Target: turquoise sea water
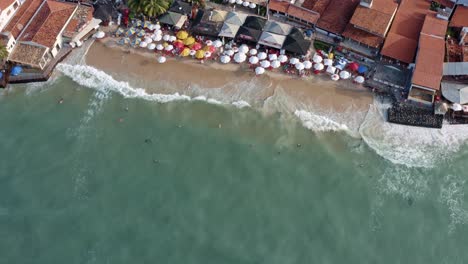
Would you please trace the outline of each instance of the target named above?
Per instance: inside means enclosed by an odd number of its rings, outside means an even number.
[[[279,113],[266,116],[253,109],[185,101],[159,103],[138,98],[126,98],[117,92],[80,86],[68,77],[63,76],[51,83],[40,85],[18,86],[0,97],[0,263],[266,263],[270,264],[317,263],[468,263],[468,198],[465,194],[467,189],[468,151],[463,140],[454,141],[443,148],[457,148],[429,168],[396,164],[395,159],[401,152],[387,155],[369,137],[377,128],[361,131],[363,138],[353,138],[344,132],[315,132],[305,128],[298,118]],[[429,160],[432,152],[442,153],[433,146],[421,147]],[[401,144],[393,142],[394,149],[411,147],[402,135]],[[57,104],[58,98],[64,98],[64,104]],[[434,136],[426,141],[437,140]]]

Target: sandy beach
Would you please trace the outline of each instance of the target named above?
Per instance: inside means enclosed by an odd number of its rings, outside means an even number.
[[[340,112],[347,111],[351,108],[357,111],[367,110],[372,100],[372,94],[364,88],[355,85],[350,81],[344,81],[334,82],[328,79],[328,75],[316,75],[302,78],[298,76],[269,71],[264,75],[256,76],[247,64],[222,64],[212,61],[201,64],[198,60],[183,58],[169,58],[165,64],[159,64],[156,60],[157,54],[144,49],[135,49],[116,45],[113,39],[109,39],[102,41],[96,41],[89,50],[86,56],[86,64],[104,71],[119,81],[127,81],[133,87],[143,88],[149,93],[156,93],[169,94],[178,93],[193,96],[204,96],[224,102],[245,101],[252,105],[261,107],[267,99],[281,95],[283,105],[287,110],[306,109],[310,107]]]

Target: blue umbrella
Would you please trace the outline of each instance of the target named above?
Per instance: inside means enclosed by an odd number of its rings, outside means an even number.
[[[362,73],[360,74],[367,72],[368,70],[368,68],[366,66],[362,65],[360,65],[358,69],[358,73]]]
[[[14,66],[11,71],[11,75],[14,76],[15,76],[19,75],[22,71],[22,67],[20,66]]]

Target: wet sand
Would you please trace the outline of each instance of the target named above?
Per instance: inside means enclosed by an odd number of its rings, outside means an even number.
[[[225,102],[232,102],[242,100],[256,106],[261,105],[269,98],[279,95],[287,98],[287,110],[306,109],[311,106],[339,112],[347,111],[351,108],[360,111],[367,110],[372,101],[372,94],[364,88],[357,86],[347,79],[336,82],[329,80],[327,75],[318,75],[302,78],[298,76],[269,71],[264,75],[256,76],[246,63],[240,65],[232,63],[226,65],[210,61],[203,64],[196,60],[188,58],[168,58],[167,62],[161,65],[157,61],[157,54],[144,49],[137,49],[117,46],[110,38],[105,41],[96,41],[89,50],[86,56],[86,63],[111,75],[116,80],[129,82],[132,87],[144,88],[148,93],[155,93],[172,94],[177,92],[191,96],[204,96]]]

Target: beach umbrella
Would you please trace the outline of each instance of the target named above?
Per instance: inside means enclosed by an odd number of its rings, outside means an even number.
[[[153,42],[153,39],[150,37],[145,37],[144,40],[144,42],[148,44]]]
[[[359,64],[355,62],[352,62],[348,64],[348,69],[352,71],[357,71],[359,67]]]
[[[306,69],[311,69],[313,65],[312,62],[311,62],[308,60],[307,60],[303,62],[305,70]]]
[[[336,68],[330,65],[330,66],[327,67],[326,72],[330,74],[335,74],[336,70]]]
[[[154,34],[158,34],[162,36],[163,34],[162,30],[158,29],[154,31]]]
[[[169,42],[175,42],[177,39],[177,37],[175,36],[170,36],[169,38]]]
[[[249,53],[251,55],[257,55],[258,52],[256,48],[255,50],[254,48],[250,50]]]
[[[259,60],[257,56],[251,56],[249,59],[249,63],[252,64],[256,64],[260,61]]]
[[[160,51],[164,50],[164,46],[161,44],[157,44],[156,49]]]
[[[105,33],[102,31],[98,31],[98,32],[94,34],[94,37],[97,39],[101,39],[105,37]]]
[[[239,53],[243,53],[245,54],[249,52],[249,47],[247,45],[243,44],[239,47],[238,51]]]
[[[259,52],[258,55],[257,55],[260,60],[262,60],[266,59],[268,55],[266,54],[268,53],[263,52]]]
[[[204,51],[209,51],[210,53],[214,53],[216,50],[217,49],[213,46],[205,46],[204,49]]]
[[[243,4],[243,1],[241,0],[236,0],[236,4],[241,5]]]
[[[181,40],[184,40],[189,36],[187,32],[188,31],[182,30],[178,32],[176,36],[177,36],[177,38]]]
[[[188,37],[183,41],[186,46],[189,46],[195,43],[195,38],[194,38],[190,36],[191,37]]]
[[[152,25],[151,21],[147,21],[149,20],[145,21],[143,24],[143,27],[146,28],[150,29],[153,25]]]
[[[156,44],[152,43],[150,43],[147,48],[150,50],[154,50],[156,48]]]
[[[123,28],[118,28],[115,33],[116,36],[120,36],[124,34],[125,32]]]
[[[139,46],[140,42],[141,44],[141,39],[139,38],[135,38],[135,40],[134,38],[131,44],[131,45],[135,47],[138,46]]]
[[[288,61],[288,57],[286,55],[282,54],[283,55],[280,55],[279,54],[278,59],[280,63],[284,63]]]
[[[333,60],[329,59],[325,59],[323,62],[324,65],[327,66],[331,66],[333,64]]]
[[[268,59],[271,61],[279,59],[278,58],[278,56],[277,55],[273,53],[274,54],[269,54]]]
[[[300,71],[304,70],[305,66],[302,62],[299,62],[295,64],[295,68]]]
[[[10,74],[13,76],[16,76],[22,73],[23,70],[21,66],[15,65],[17,66],[14,66],[11,70]]]
[[[228,51],[227,49],[224,53],[229,56],[233,56],[235,52],[233,51],[235,50],[230,49]]]
[[[222,55],[224,56],[221,56],[220,61],[225,64],[229,63],[231,60],[232,59],[228,56],[226,55]]]
[[[273,60],[271,63],[271,67],[277,69],[275,68],[279,68],[281,65],[281,64],[279,60]]]
[[[146,33],[145,30],[141,29],[143,30],[138,31],[137,35],[138,37],[142,37],[145,36]]]
[[[197,59],[203,59],[205,55],[205,52],[202,50],[197,50],[195,56]]]
[[[339,75],[340,78],[344,79],[348,79],[352,76],[351,75],[348,71],[341,71]]]
[[[368,68],[366,66],[362,65],[359,66],[357,72],[358,70],[358,73],[362,74],[368,71]]]
[[[130,38],[126,37],[121,39],[120,38],[119,44],[121,45],[130,44],[131,41]]]
[[[195,56],[196,52],[196,50],[192,50],[191,48],[189,55],[191,56]]]
[[[170,35],[169,34],[165,34],[163,37],[163,40],[167,42],[168,41],[170,40]]]
[[[154,24],[154,30],[159,31],[161,28],[160,23],[159,25],[159,21],[155,26]]]
[[[239,50],[239,48],[237,47],[233,47],[232,49],[236,54]]]
[[[295,58],[290,58],[289,63],[294,65],[299,62],[299,59]]]
[[[211,57],[212,53],[208,51],[205,51],[205,54],[204,54],[206,58],[207,58]]]
[[[190,46],[191,49],[196,50],[196,51],[201,49],[202,47],[202,45],[200,43],[196,42],[194,43]]]
[[[213,45],[213,41],[212,40],[208,40],[204,43],[209,46]]]
[[[236,3],[236,0],[229,0],[229,3],[232,4]]]
[[[455,103],[453,103],[451,108],[453,109],[451,110],[457,111],[461,111],[463,110],[463,106],[461,104]]]
[[[180,55],[183,57],[189,56],[190,54],[190,50],[189,48],[185,48],[181,51]]]
[[[135,34],[136,31],[135,28],[131,28],[127,30],[126,35],[127,36],[129,37]]]
[[[314,70],[321,71],[324,69],[324,64],[320,63],[318,63],[314,65]]]
[[[354,82],[359,83],[357,84],[361,84],[364,83],[365,79],[363,76],[358,76],[354,78]]]
[[[173,45],[175,48],[180,50],[184,48],[185,47],[182,41],[180,40],[178,40],[174,42]]]
[[[143,24],[141,20],[135,20],[134,23],[135,26],[138,27],[142,26],[142,24]]]
[[[238,63],[241,63],[245,61],[247,57],[246,56],[244,53],[236,53],[234,56],[234,61]]]
[[[323,58],[319,55],[317,53],[315,54],[314,55],[312,59],[314,63],[321,63],[323,60]]]
[[[218,39],[213,42],[213,46],[216,48],[218,48],[222,47],[222,41]]]
[[[340,78],[338,74],[332,74],[331,76],[331,80],[336,81],[338,81]]]
[[[264,61],[261,61],[260,66],[264,68],[269,68],[271,65],[270,61],[266,60],[262,60]]]
[[[150,24],[148,28],[150,31],[153,31],[155,26],[154,24]]]
[[[174,48],[174,46],[172,45],[168,45],[165,47],[165,51],[172,51]]]
[[[256,8],[257,5],[254,3],[250,3],[249,6],[249,8],[253,8],[251,9]]]
[[[250,3],[248,2],[244,2],[241,4],[245,7],[248,7]]]
[[[266,70],[262,67],[256,67],[255,72],[256,75],[260,75],[264,73],[265,71]]]
[[[158,62],[161,63],[161,64],[166,62],[166,57],[162,56],[161,55],[158,59]]]
[[[140,42],[139,46],[142,48],[146,48],[148,45],[148,43],[143,41],[141,42]]]
[[[162,35],[159,34],[155,34],[153,38],[154,41],[158,42],[162,40]]]

